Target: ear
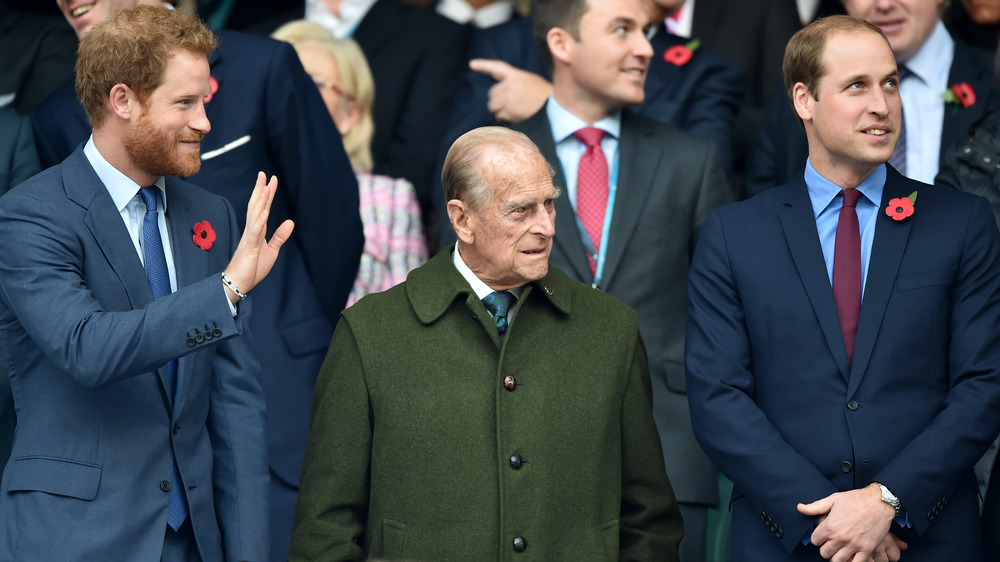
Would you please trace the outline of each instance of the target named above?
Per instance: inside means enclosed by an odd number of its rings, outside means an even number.
[[[343,100],[346,109],[339,122],[335,122],[342,137],[345,136],[361,121],[363,114],[361,104],[356,101],[351,101]]]
[[[793,88],[792,95],[792,101],[794,109],[797,114],[802,121],[811,121],[811,115],[813,104],[816,100],[812,93],[811,94],[804,83],[798,81]]]
[[[559,61],[565,64],[569,64],[572,47],[576,40],[565,30],[561,28],[555,27],[549,30],[546,36],[548,46],[554,61]]]
[[[125,84],[119,83],[112,87],[109,96],[111,109],[117,117],[124,120],[128,120],[135,116],[138,105],[138,100],[133,91]]]
[[[474,243],[474,237],[475,223],[476,219],[475,214],[467,204],[458,199],[452,199],[447,204],[447,211],[450,223],[460,241],[468,246]]]

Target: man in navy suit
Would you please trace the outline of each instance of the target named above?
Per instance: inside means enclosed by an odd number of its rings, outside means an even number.
[[[0,491],[0,560],[265,560],[268,556],[268,480],[264,427],[264,395],[252,341],[239,335],[249,333],[250,301],[243,300],[269,272],[294,225],[287,220],[266,240],[267,219],[277,184],[260,173],[247,208],[248,223],[241,238],[233,207],[224,199],[173,176],[192,176],[200,166],[200,141],[211,128],[202,100],[211,92],[208,57],[217,42],[209,29],[190,16],[158,7],[144,6],[118,13],[89,33],[79,47],[77,88],[94,134],[61,164],[39,174],[0,198],[0,243],[9,250],[0,254],[0,325],[7,348],[19,425]]]
[[[250,194],[247,185],[261,169],[282,179],[282,190],[276,194],[269,224],[271,232],[285,218],[294,220],[298,233],[279,258],[272,273],[255,292],[254,332],[276,335],[255,341],[262,365],[267,407],[267,435],[271,473],[273,559],[284,559],[290,542],[298,483],[308,435],[308,415],[314,383],[338,318],[354,282],[363,244],[356,179],[342,147],[340,136],[311,78],[305,73],[291,45],[249,34],[221,30],[218,49],[210,56],[212,91],[205,108],[213,127],[202,143],[202,169],[189,180],[227,198],[236,209],[245,208]],[[31,114],[43,167],[59,162],[86,140],[90,130],[70,83]],[[57,0],[64,15],[81,37],[115,9],[137,5],[138,0],[102,0],[81,8],[69,0]]]
[[[1000,108],[1000,88],[994,75],[992,53],[975,48],[951,36],[940,20],[939,13],[943,0],[844,0],[844,6],[848,15],[865,19],[880,27],[887,36],[901,70],[900,90],[906,109],[903,133],[906,141],[900,143],[900,154],[894,155],[892,164],[907,177],[928,183],[934,182],[942,158],[956,142],[965,141],[979,122]],[[761,125],[747,155],[745,195],[752,196],[790,180],[801,173],[807,154],[806,141],[784,96],[773,95],[764,110]],[[966,84],[974,91],[975,103],[946,102],[941,95],[957,84]]]
[[[695,434],[717,466],[734,481],[731,547],[741,560],[898,560],[902,549],[906,561],[982,560],[978,492],[973,466],[1000,430],[1000,236],[987,200],[909,180],[887,165],[899,138],[902,112],[896,63],[889,42],[878,28],[862,19],[834,15],[809,25],[789,42],[784,63],[787,92],[809,140],[806,173],[753,199],[722,208],[706,220],[690,271],[687,341],[687,386]]]
[[[556,230],[550,262],[571,277],[614,296],[638,311],[641,331],[648,348],[653,395],[653,412],[659,433],[665,465],[684,519],[685,535],[680,548],[681,561],[699,561],[705,558],[708,507],[718,506],[718,472],[698,445],[691,430],[684,384],[683,351],[687,270],[702,222],[710,211],[733,200],[713,143],[623,108],[642,102],[646,94],[643,82],[654,52],[644,32],[648,24],[641,0],[536,0],[533,6],[535,40],[552,69],[553,93],[539,113],[513,126],[533,140],[555,171],[554,182],[565,195],[556,199]],[[607,197],[604,205],[587,212],[596,185],[581,178],[590,175],[583,157],[588,150],[582,138],[596,130],[601,132],[600,147],[607,171],[596,192]]]

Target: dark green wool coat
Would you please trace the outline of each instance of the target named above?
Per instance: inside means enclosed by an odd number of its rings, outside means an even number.
[[[313,395],[311,432],[302,476],[290,560],[361,560],[369,557],[390,560],[675,560],[683,526],[664,468],[660,444],[651,412],[651,393],[646,356],[635,311],[550,267],[547,277],[523,287],[502,348],[489,313],[453,265],[450,251],[443,251],[394,289],[367,297],[343,313]]]

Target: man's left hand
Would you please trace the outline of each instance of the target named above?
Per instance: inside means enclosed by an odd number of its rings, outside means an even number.
[[[820,547],[820,553],[824,558],[838,562],[865,562],[871,558],[873,552],[883,543],[895,514],[894,507],[881,500],[881,493],[877,484],[873,483],[862,489],[835,493],[809,504],[798,504],[797,509],[805,515],[821,517],[811,536],[811,542]]]

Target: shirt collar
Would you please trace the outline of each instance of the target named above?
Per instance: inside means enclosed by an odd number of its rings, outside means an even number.
[[[481,300],[495,291],[486,284],[472,272],[460,255],[457,242],[453,254],[453,261],[456,268],[462,276],[469,284],[476,295]],[[518,287],[507,290],[519,298],[522,291],[523,287]]]
[[[814,217],[817,217],[830,206],[843,189],[819,174],[811,165],[811,161],[807,160],[804,177],[814,213]],[[856,187],[863,197],[877,206],[881,205],[882,194],[886,178],[886,168],[884,163],[878,167]]]
[[[907,68],[913,75],[928,85],[943,84],[942,90],[947,87],[947,79],[954,54],[954,42],[942,22],[938,20],[934,30],[931,35],[914,56],[904,63]]]
[[[139,189],[146,186],[140,186],[108,162],[98,150],[91,135],[84,147],[84,154],[111,196],[119,212],[123,211],[136,195]],[[164,185],[164,179],[161,175],[154,183],[161,191],[161,198],[163,202],[163,208],[165,213],[167,200]]]
[[[321,24],[329,29],[338,38],[350,37],[377,0],[342,0],[339,7],[340,16],[333,14],[323,0],[306,0],[305,18],[310,21]]]
[[[579,129],[590,126],[601,129],[615,138],[620,138],[621,118],[621,110],[615,111],[612,115],[605,117],[591,125],[581,119],[567,110],[556,101],[554,95],[550,95],[546,108],[547,115],[549,119],[555,143],[560,143]]]
[[[508,21],[513,18],[514,10],[513,0],[498,0],[478,9],[472,8],[466,0],[440,0],[436,7],[436,12],[460,24],[472,23],[478,28],[488,28]]]

